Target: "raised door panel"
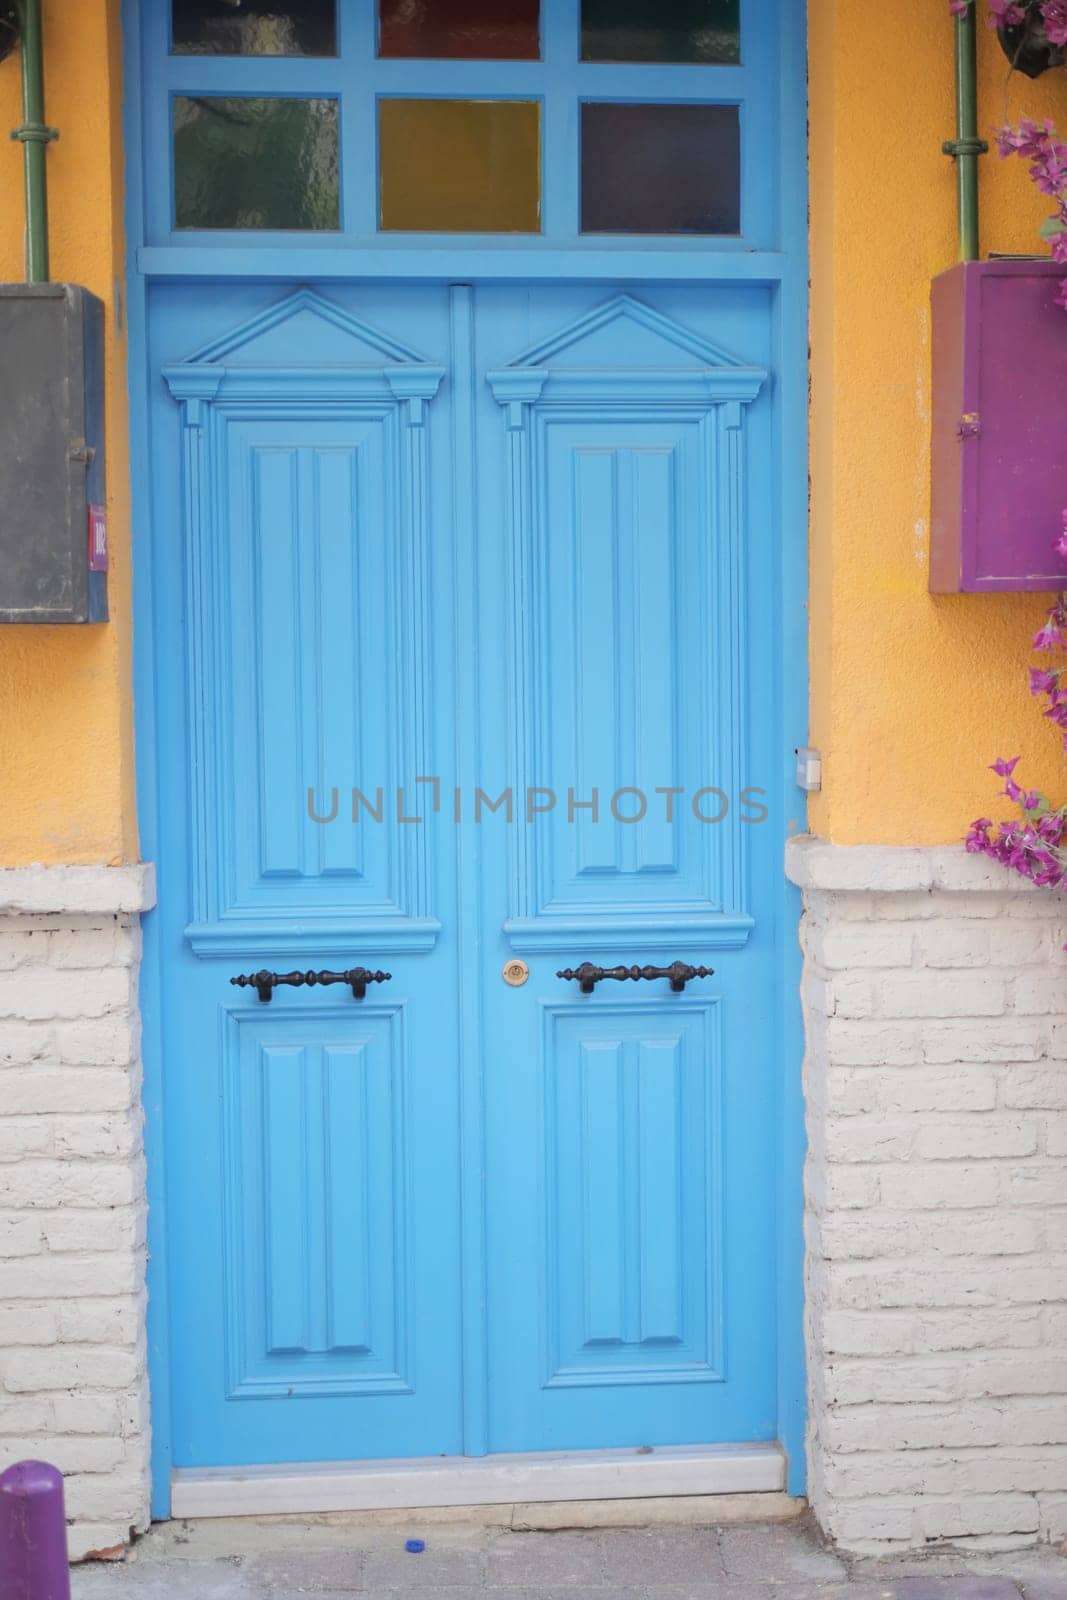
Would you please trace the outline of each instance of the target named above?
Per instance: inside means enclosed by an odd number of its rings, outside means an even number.
[[[765,378],[630,296],[618,296],[487,378],[504,415],[507,459],[505,503],[510,534],[511,766],[531,826],[515,832],[508,934],[515,949],[562,949],[578,938],[601,937],[617,949],[741,946],[748,936],[742,787],[744,739],[739,634],[743,605],[745,410]]]
[[[241,1400],[270,1396],[349,1395],[409,1392],[408,1165],[405,1143],[406,1059],[401,1007],[367,1006],[354,1019],[351,1007],[287,1008],[275,1003],[267,1016],[243,1010],[225,1013],[223,1035],[224,1245],[227,1262],[225,1324],[228,1398]]]
[[[561,1005],[545,1009],[545,1188],[548,1206],[544,1276],[546,1387],[719,1381],[721,1377],[721,1051],[717,1002],[666,1001],[593,1006]]]

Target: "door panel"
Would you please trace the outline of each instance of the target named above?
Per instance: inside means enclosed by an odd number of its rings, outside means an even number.
[[[546,1333],[545,1387],[673,1382],[719,1376],[721,1357],[721,1049],[715,1003],[663,1004],[627,1001],[589,1011],[563,1003],[545,1008]]]
[[[159,679],[168,842],[160,868],[170,975],[164,1000],[175,1460],[182,1466],[457,1453],[462,1448],[455,935],[439,913],[454,897],[453,836],[397,818],[415,815],[452,714],[448,523],[436,524],[435,499],[450,494],[448,397],[441,392],[448,323],[444,291],[361,297],[362,318],[311,291],[161,292],[153,312],[158,525],[157,626],[161,660],[185,666]],[[233,975],[340,971],[360,965],[390,974],[359,1000],[346,984],[280,986],[267,1004]],[[401,331],[424,339],[436,362],[400,339]],[[435,635],[425,598],[435,593]]]
[[[750,696],[748,666],[770,647],[760,593],[770,582],[774,498],[760,463],[769,449],[769,320],[763,292],[601,287],[476,291],[477,352],[486,383],[477,416],[483,652],[497,648],[511,675],[483,676],[479,724],[487,764],[501,746],[516,784],[517,825],[481,824],[482,927],[497,930],[500,963],[523,953],[531,976],[520,988],[484,979],[490,1448],[501,1451],[769,1439],[776,1435],[774,1300],[773,946],[763,887],[778,841],[758,823],[774,751],[774,707]],[[587,961],[606,967],[669,963],[678,958],[716,971],[675,994],[664,978],[601,982],[589,996],[557,974]]]

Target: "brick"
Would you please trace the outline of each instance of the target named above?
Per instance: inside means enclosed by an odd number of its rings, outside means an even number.
[[[62,972],[43,967],[22,967],[14,973],[0,973],[0,1018],[51,1021],[58,1018],[94,1018],[128,1007],[130,1002],[130,985],[128,973],[120,969]]]
[[[825,1157],[831,1162],[859,1162],[904,1161],[910,1156],[921,1132],[910,1121],[888,1122],[879,1118],[849,1119],[834,1118],[828,1121],[825,1128]]]
[[[29,1397],[4,1394],[0,1399],[0,1436],[5,1442],[8,1437],[30,1434],[43,1436],[53,1431],[54,1426],[53,1411],[50,1398],[38,1396]],[[6,1464],[10,1464],[6,1442],[0,1446]]]
[[[1009,1109],[1036,1109],[1067,1110],[1067,1062],[1046,1063],[1039,1067],[1011,1067],[1004,1070],[1001,1079],[1001,1103]]]
[[[77,1211],[39,1212],[39,1232],[48,1250],[58,1252],[86,1252],[95,1253],[119,1250],[130,1252],[141,1250],[145,1244],[147,1212],[141,1200],[131,1206],[110,1208],[105,1212],[91,1210]]]
[[[1003,1495],[989,1496],[973,1495],[954,1501],[923,1499],[918,1508],[918,1516],[923,1535],[928,1539],[955,1539],[976,1534],[1012,1532],[1017,1533],[1036,1533],[1038,1526],[1038,1504],[1033,1497],[1022,1495]],[[1006,1583],[1004,1593],[1009,1594],[1014,1585]]]
[[[89,1346],[56,1346],[44,1351],[29,1349],[0,1351],[0,1368],[6,1388],[13,1393],[32,1393],[53,1390],[104,1389],[124,1389],[137,1382],[140,1375],[140,1356],[126,1349]]]
[[[1004,1197],[1010,1204],[1021,1205],[1056,1206],[1067,1203],[1067,1162],[1049,1162],[1008,1169],[1004,1175]]]
[[[877,1015],[874,981],[865,975],[843,974],[834,977],[828,988],[827,1014],[846,1019],[864,1019]]]
[[[98,1158],[111,1159],[136,1156],[142,1148],[141,1119],[128,1113],[114,1115],[79,1116],[62,1119],[55,1131],[53,1142],[56,1155],[83,1158]]]
[[[97,1343],[114,1346],[135,1347],[144,1319],[144,1308],[141,1296],[126,1296],[110,1299],[91,1299],[57,1302],[52,1313],[60,1342]]]
[[[60,1299],[82,1296],[111,1296],[138,1293],[143,1279],[143,1262],[125,1250],[103,1255],[51,1256],[19,1258],[11,1261],[0,1261],[0,1299],[19,1300]]]
[[[858,925],[843,927],[839,925],[829,928],[815,944],[813,954],[827,969],[849,971],[861,968],[883,968],[906,967],[910,965],[915,934],[907,924],[878,926]]]
[[[45,1436],[4,1439],[4,1455],[16,1460],[38,1458],[42,1455],[63,1474],[110,1472],[123,1461],[126,1451],[123,1441],[117,1438],[86,1437],[63,1437],[50,1432]]]
[[[1035,1309],[993,1307],[989,1309],[971,1308],[965,1314],[955,1310],[923,1311],[913,1319],[914,1350],[927,1353],[946,1351],[969,1351],[977,1349],[1034,1348],[1042,1343],[1041,1313]]]
[[[57,1312],[54,1304],[35,1304],[24,1302],[0,1305],[0,1346],[49,1345],[57,1340]]]
[[[1012,1002],[1014,1010],[1023,1015],[1043,1016],[1063,1012],[1065,996],[1063,975],[1050,976],[1040,971],[1017,975],[1012,982]]]
[[[921,972],[893,974],[883,978],[880,987],[880,1014],[888,1019],[961,1017],[969,1019],[1000,1016],[1006,1009],[1007,990],[1003,981],[991,978],[986,974],[962,974],[947,971],[939,973]]]
[[[128,1205],[144,1190],[141,1174],[130,1162],[96,1162],[83,1164],[70,1162],[29,1160],[14,1167],[0,1167],[0,1206],[18,1208],[70,1206],[79,1207],[104,1207]]]
[[[0,1068],[29,1065],[50,1059],[55,1053],[55,1029],[47,1022],[28,1022],[7,1018],[0,1021]]]
[[[959,1119],[932,1116],[918,1132],[915,1141],[915,1153],[918,1159],[933,1160],[990,1157],[1015,1157],[1035,1153],[1038,1143],[1038,1125],[1034,1120],[976,1116]]]
[[[933,1065],[972,1061],[982,1063],[1037,1061],[1045,1048],[1046,1027],[1040,1021],[1012,1016],[1005,1018],[996,1017],[974,1021],[960,1020],[950,1023],[931,1021],[924,1027],[921,1047],[922,1059]]]
[[[43,1235],[41,1222],[33,1215],[25,1212],[9,1212],[0,1212],[0,1261],[38,1253],[42,1246]]]
[[[121,1473],[116,1472],[105,1475],[89,1474],[73,1474],[65,1481],[65,1502],[68,1516],[81,1520],[90,1520],[108,1513],[124,1512],[125,1529],[117,1543],[127,1543],[130,1527],[146,1517],[146,1481],[144,1473],[134,1473],[127,1470]]]
[[[126,1014],[117,1014],[89,1019],[70,1019],[54,1026],[55,1054],[61,1064],[82,1066],[100,1065],[127,1066],[133,1061],[137,1042],[137,1029]]]
[[[915,1519],[914,1501],[908,1500],[896,1502],[880,1499],[872,1502],[834,1502],[827,1519],[827,1532],[845,1548],[862,1549],[871,1544],[881,1545],[886,1542],[910,1542],[914,1533]]]
[[[25,1113],[114,1111],[128,1108],[133,1102],[133,1080],[129,1071],[121,1068],[101,1069],[83,1067],[67,1069],[14,1068],[5,1074],[2,1081],[2,1107],[4,1115],[13,1116]]]
[[[956,968],[987,967],[991,960],[992,930],[973,922],[959,924],[943,922],[930,923],[916,933],[916,963],[921,968]]]
[[[827,1413],[823,1423],[824,1443],[829,1450],[845,1453],[860,1451],[949,1449],[997,1445],[1003,1441],[1006,1430],[1003,1409],[990,1404],[965,1407],[903,1404],[846,1408]],[[1046,1431],[1054,1431],[1051,1421]]]
[[[964,1375],[958,1362],[941,1361],[937,1363],[911,1359],[890,1364],[881,1361],[857,1360],[831,1363],[827,1373],[826,1394],[830,1404],[861,1405],[869,1403],[954,1403],[965,1393]]]
[[[835,1018],[827,1029],[826,1046],[828,1063],[838,1065],[886,1067],[911,1065],[920,1059],[920,1032],[916,1023],[888,1024],[882,1020],[866,1021],[851,1021]],[[1021,1059],[1016,1054],[1004,1059]]]
[[[96,924],[90,924],[77,929],[69,928],[48,934],[46,961],[52,968],[63,970],[100,969],[114,965],[117,928],[116,919],[108,919]]]
[[[965,1209],[995,1205],[1000,1197],[1000,1180],[998,1170],[990,1164],[978,1162],[963,1164],[944,1162],[916,1163],[895,1163],[877,1169],[880,1197],[886,1208],[906,1211],[948,1207]]]
[[[917,1322],[913,1316],[904,1314],[836,1311],[827,1311],[822,1314],[820,1325],[822,1350],[827,1354],[884,1356],[906,1354],[915,1347]]]
[[[60,1434],[97,1434],[103,1436],[119,1437],[121,1430],[120,1398],[113,1394],[95,1395],[56,1394],[49,1396],[51,1415],[50,1426],[53,1431]]]
[[[820,1169],[809,1166],[806,1176],[806,1189],[810,1203],[816,1210],[864,1208],[877,1203],[880,1191],[878,1174],[858,1166],[826,1168],[825,1163]]]
[[[29,1156],[50,1156],[53,1152],[53,1126],[47,1119],[21,1116],[0,1120],[0,1164],[23,1160]]]

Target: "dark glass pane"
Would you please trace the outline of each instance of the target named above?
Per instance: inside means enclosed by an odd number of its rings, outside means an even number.
[[[477,59],[538,59],[540,54],[539,35],[540,0],[379,0],[379,54],[383,57]]]
[[[589,233],[684,234],[737,234],[740,230],[740,142],[738,109],[734,106],[675,104],[622,104],[587,102],[582,105],[582,232]]]
[[[581,60],[597,62],[651,62],[709,64],[731,64],[740,61],[740,0],[582,0]]]
[[[177,228],[333,230],[339,228],[338,107],[335,99],[221,97],[176,97],[174,103],[175,217]]]
[[[383,99],[380,103],[380,214],[382,230],[449,232],[537,233],[540,227],[540,104],[534,101],[439,99]]]
[[[336,56],[336,0],[173,0],[173,52],[183,54],[283,56]]]

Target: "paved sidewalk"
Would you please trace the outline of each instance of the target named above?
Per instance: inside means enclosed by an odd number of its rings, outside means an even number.
[[[291,1600],[310,1595],[325,1600],[362,1596],[369,1600],[415,1600],[433,1593],[435,1600],[1021,1600],[1067,1600],[1067,1561],[1048,1547],[1006,1555],[942,1554],[878,1561],[844,1558],[822,1547],[805,1523],[535,1532],[441,1522],[441,1512],[421,1526],[417,1513],[389,1527],[344,1524],[344,1519],[254,1521],[164,1525],[139,1542],[133,1561],[85,1564],[73,1570],[73,1600]],[[407,1553],[404,1542],[415,1536],[426,1540],[423,1553]]]

